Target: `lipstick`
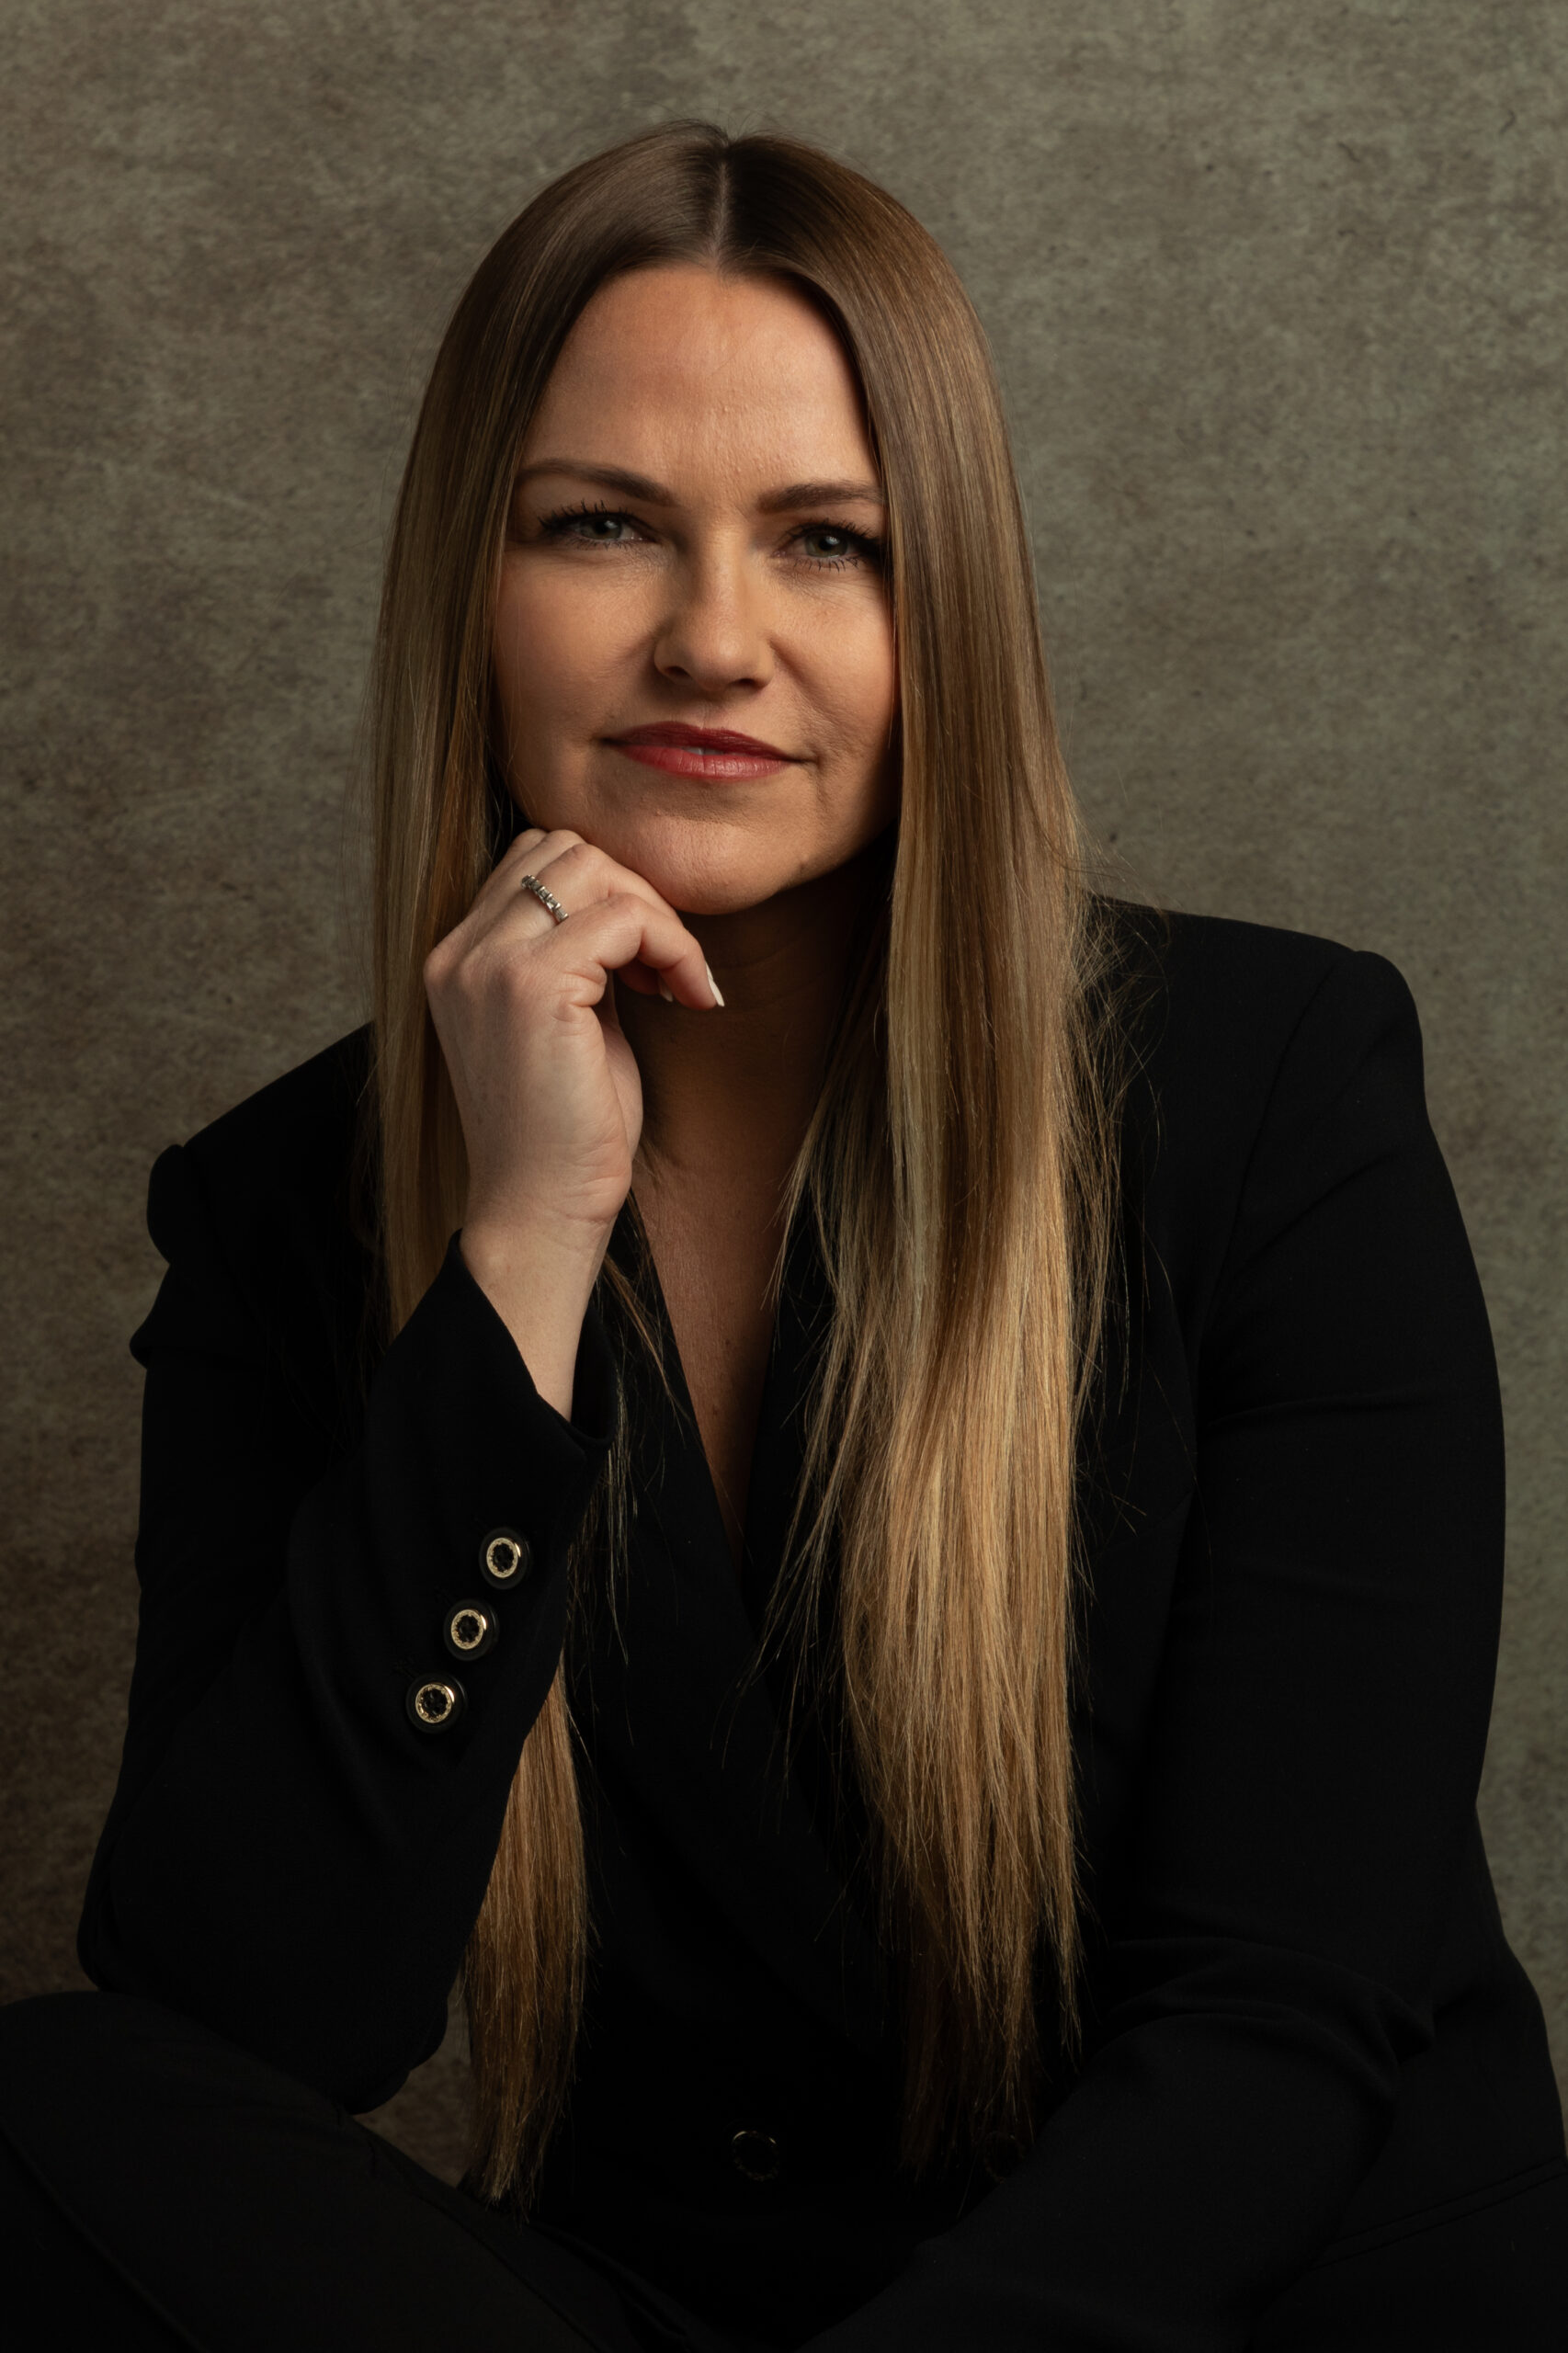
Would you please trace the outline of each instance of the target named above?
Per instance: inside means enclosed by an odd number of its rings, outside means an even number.
[[[739,732],[666,722],[631,729],[607,740],[625,756],[670,774],[723,782],[773,776],[792,762],[795,756]]]

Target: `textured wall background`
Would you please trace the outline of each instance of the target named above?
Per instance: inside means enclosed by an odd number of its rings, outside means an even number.
[[[803,0],[773,13],[744,0],[568,6],[556,0],[10,0],[4,30],[4,370],[8,417],[5,595],[5,1221],[4,1961],[0,1996],[72,1984],[78,1895],[116,1768],[135,1619],[131,1561],[139,1377],[124,1348],[159,1272],[140,1218],[153,1154],[354,1022],[361,994],[342,917],[358,859],[341,814],[385,521],[416,393],[447,308],[491,237],[549,175],[635,127],[687,112],[812,135],[891,185],[948,245],[991,325],[1013,407],[1070,750],[1090,811],[1149,886],[1181,904],[1321,931],[1394,958],[1424,1010],[1432,1104],[1478,1254],[1497,1334],[1511,1437],[1512,1541],[1505,1643],[1483,1811],[1506,1918],[1568,2055],[1568,1296],[1565,833],[1562,224],[1568,10],[1466,0]],[[454,2047],[394,2104],[402,2135],[449,2168],[462,2087]]]

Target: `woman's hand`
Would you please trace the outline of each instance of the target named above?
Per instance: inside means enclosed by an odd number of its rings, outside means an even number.
[[[696,1011],[721,1004],[697,940],[650,884],[570,831],[525,831],[497,865],[464,918],[430,953],[424,967],[428,1000],[457,1099],[469,1161],[469,1197],[461,1245],[469,1267],[506,1322],[542,1394],[567,1414],[582,1315],[617,1215],[629,1191],[643,1114],[635,1060],[615,1017],[611,973],[642,994],[658,993]],[[533,873],[569,913],[562,924],[520,883]]]

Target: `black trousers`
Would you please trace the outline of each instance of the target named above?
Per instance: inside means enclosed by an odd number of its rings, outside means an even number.
[[[133,1996],[83,1994],[40,1997],[0,2009],[0,2304],[22,2331],[17,2342],[106,2353],[746,2353],[649,2289],[545,2231],[513,2223],[438,2179],[324,2097],[184,2017]]]
[[[95,2353],[767,2353],[761,2343],[720,2335],[645,2284],[548,2230],[512,2223],[434,2177],[322,2096],[195,2023],[151,2002],[111,1995],[62,1995],[0,2008],[0,2310],[20,2343]],[[1306,2274],[1258,2324],[1249,2353],[1562,2353],[1568,2345],[1568,2177],[1559,2160],[1466,2207],[1331,2256]]]

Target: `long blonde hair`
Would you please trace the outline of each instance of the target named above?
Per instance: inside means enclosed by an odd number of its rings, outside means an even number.
[[[908,211],[868,179],[802,142],[681,123],[633,139],[558,178],[502,233],[460,301],[436,361],[403,478],[389,551],[374,686],[376,1072],[384,1267],[392,1329],[413,1312],[464,1211],[462,1133],[421,983],[426,952],[462,915],[494,859],[497,783],[487,740],[492,604],[515,468],[529,421],[569,329],[599,286],[622,271],[681,260],[788,278],[832,321],[858,375],[890,509],[890,579],[901,684],[902,794],[891,881],[847,995],[817,1110],[793,1172],[788,1213],[814,1219],[835,1308],[812,1397],[790,1572],[772,1631],[829,1627],[829,1659],[869,1822],[906,2042],[903,2154],[915,2165],[954,2144],[1028,2139],[1042,2032],[1072,2034],[1080,1949],[1069,1699],[1074,1661],[1074,1454],[1097,1346],[1114,1228],[1111,1086],[1098,930],[1050,701],[1025,525],[985,336],[949,263]],[[477,2102],[474,2176],[489,2196],[526,2196],[568,2089],[587,1933],[582,1828],[562,1673],[520,1755],[494,1867],[464,1965]],[[607,1261],[626,1330],[637,1323],[631,1288]],[[578,1575],[606,1573],[585,1541]]]

